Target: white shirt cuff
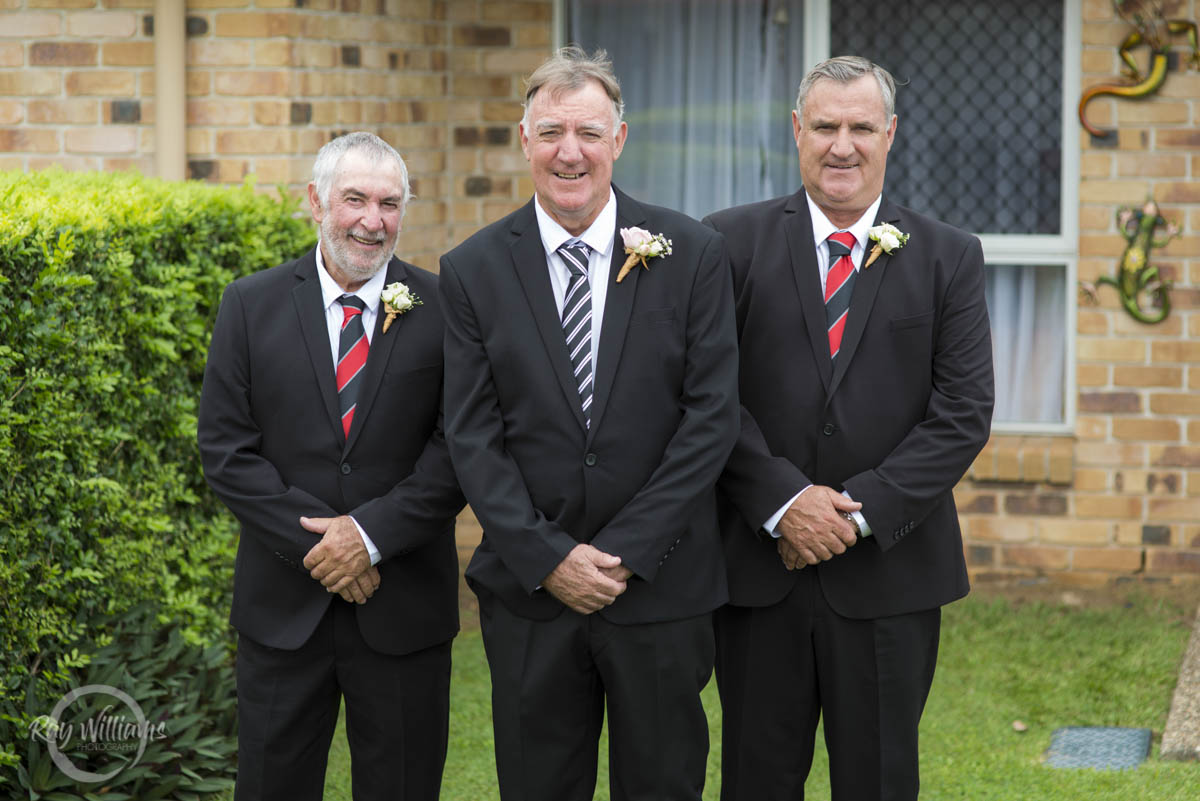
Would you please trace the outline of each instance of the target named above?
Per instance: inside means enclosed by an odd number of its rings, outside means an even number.
[[[810,484],[797,493],[763,524],[762,528],[772,537],[777,539],[781,536],[776,530],[778,523],[786,512],[799,497],[813,485]]]
[[[355,518],[351,516],[350,518],[354,524],[365,546],[369,556],[371,565],[374,566],[381,560],[381,554],[373,542]]]

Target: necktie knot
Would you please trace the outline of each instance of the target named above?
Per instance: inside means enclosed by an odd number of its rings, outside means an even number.
[[[362,299],[355,295],[349,294],[345,294],[338,298],[338,302],[343,306],[344,313],[349,314],[357,313],[361,314],[365,308],[365,303]]]
[[[839,258],[850,254],[856,241],[854,235],[848,231],[843,231],[832,234],[827,240],[831,261],[835,261]]]
[[[587,276],[590,247],[581,241],[567,242],[558,248],[558,252],[569,270],[574,276]]]

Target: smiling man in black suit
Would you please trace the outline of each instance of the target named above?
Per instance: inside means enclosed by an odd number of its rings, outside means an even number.
[[[723,801],[780,801],[800,798],[811,763],[818,716],[823,715],[834,801],[917,798],[918,787],[917,727],[934,674],[942,605],[966,595],[968,584],[952,490],[988,439],[993,398],[991,351],[981,245],[975,237],[890,202],[882,193],[887,155],[896,133],[895,84],[888,72],[860,57],[839,57],[816,66],[802,82],[792,118],[803,186],[796,194],[715,213],[706,221],[728,239],[733,269],[740,348],[741,434],[721,480],[723,534],[729,569],[731,603],[717,614],[717,675],[723,708]]]
[[[708,730],[699,694],[712,672],[712,611],[727,599],[713,487],[737,434],[736,355],[729,267],[722,236],[681,214],[638,202],[611,186],[612,167],[627,138],[620,93],[606,56],[566,47],[536,70],[529,81],[520,135],[536,194],[523,208],[478,232],[441,259],[441,288],[446,320],[446,430],[453,461],[485,533],[466,573],[480,600],[482,629],[491,672],[499,790],[503,801],[591,801],[596,777],[597,744],[607,702],[613,799],[699,800],[704,780]],[[649,254],[623,277],[623,244]]]
[[[463,505],[441,429],[443,328],[435,276],[393,256],[410,191],[406,166],[397,152],[373,134],[358,132],[333,140],[319,151],[308,191],[313,218],[321,225],[319,245],[299,259],[234,281],[225,291],[212,337],[199,412],[199,442],[207,482],[241,522],[231,620],[239,633],[237,663],[239,758],[236,799],[321,799],[326,761],[342,696],[345,700],[354,799],[437,801],[446,752],[451,641],[459,626],[454,518]]]

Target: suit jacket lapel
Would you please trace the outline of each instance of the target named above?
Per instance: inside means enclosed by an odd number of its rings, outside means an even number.
[[[400,315],[395,318],[386,335],[381,331],[386,316],[381,299],[378,307],[367,360],[349,436],[345,445],[345,453],[349,451],[356,441],[366,419],[369,415],[391,356],[393,345],[402,333],[404,316]],[[402,262],[393,256],[388,265],[385,286],[393,282],[405,280],[406,271]]]
[[[573,411],[581,430],[586,428],[577,387],[550,280],[546,257],[531,200],[514,219],[512,226],[513,241],[511,247],[514,268],[521,284],[548,358],[569,406]]]
[[[886,254],[882,254],[869,269],[863,269],[873,244],[869,242],[863,256],[854,286],[840,350],[833,372],[832,381],[828,393],[831,397],[846,372],[861,340],[887,266],[891,258]],[[883,222],[897,222],[899,218],[897,209],[885,198],[881,204],[874,225]]]
[[[316,274],[315,248],[299,260],[295,273],[298,282],[291,294],[318,388],[332,426],[340,438],[342,434],[333,360],[325,317],[320,282]]]
[[[632,270],[619,285],[616,281],[626,257],[621,238],[617,232],[621,227],[641,226],[646,220],[644,211],[638,203],[614,187],[614,192],[617,198],[617,224],[609,267],[608,284],[595,373],[589,442],[600,425],[616,374],[633,308],[640,268]]]
[[[802,188],[786,203],[784,223],[795,283],[812,350],[812,355],[827,395],[831,393],[832,364],[829,352],[828,335],[825,320],[825,309],[821,291],[819,267],[816,262],[816,246],[813,240],[812,225],[805,192]]]

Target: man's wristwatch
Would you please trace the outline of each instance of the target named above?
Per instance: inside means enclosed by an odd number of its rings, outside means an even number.
[[[860,527],[853,515],[851,513],[844,511],[840,511],[840,515],[850,523],[855,533],[856,537],[860,537],[862,536]]]

